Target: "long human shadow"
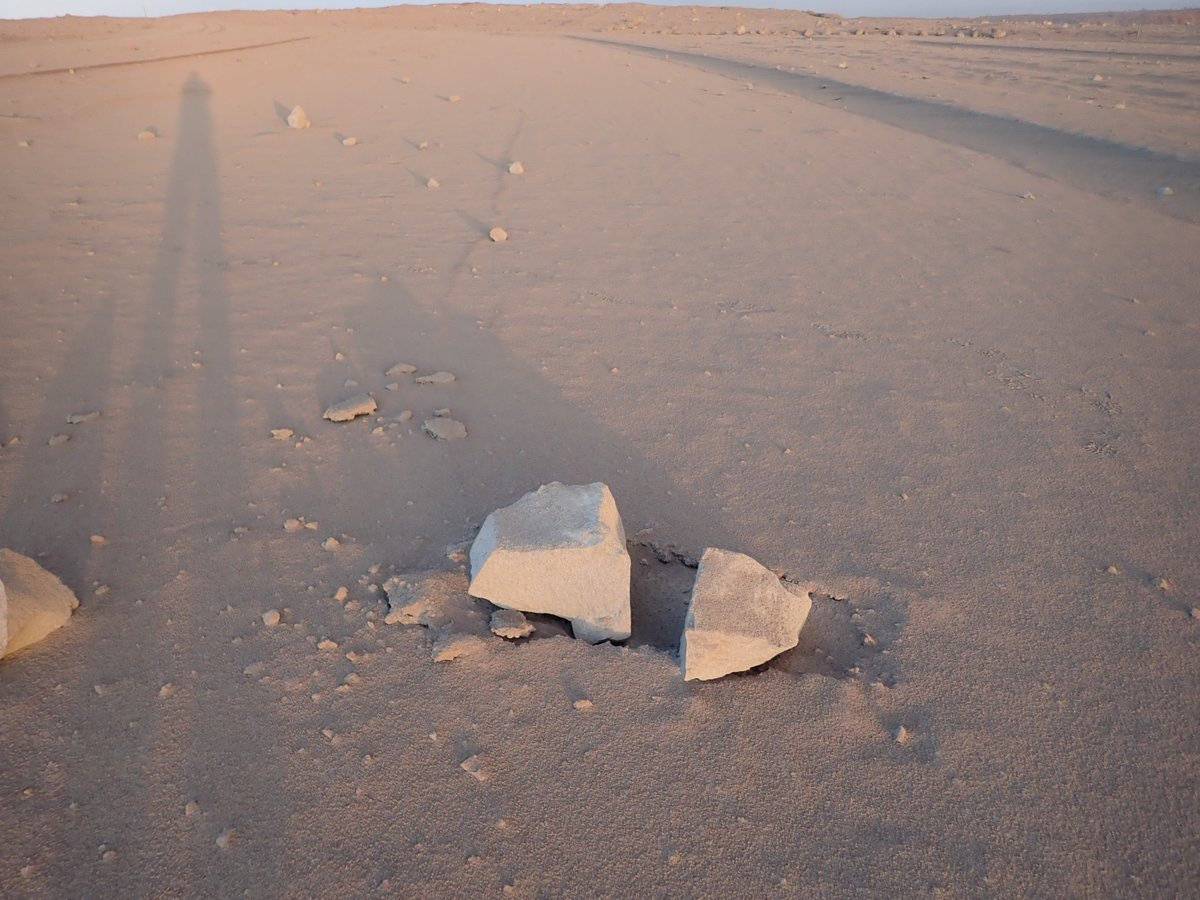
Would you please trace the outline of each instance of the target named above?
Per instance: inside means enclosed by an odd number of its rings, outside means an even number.
[[[837,81],[829,78],[701,54],[576,35],[573,39],[682,64],[796,95],[824,107],[839,109],[934,139],[996,157],[1036,175],[1046,177],[1098,195],[1138,203],[1184,221],[1200,224],[1200,162],[1099,138],[1070,133],[1037,124]],[[1174,196],[1158,197],[1158,188],[1172,186]]]

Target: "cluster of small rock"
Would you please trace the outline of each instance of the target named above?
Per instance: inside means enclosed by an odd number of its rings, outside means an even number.
[[[323,418],[335,422],[349,422],[360,416],[373,415],[379,406],[371,393],[359,393],[336,402],[324,410]],[[467,436],[466,426],[452,417],[449,409],[439,408],[422,423],[422,431],[430,437],[441,441],[460,440]],[[386,369],[385,376],[392,378],[411,375],[416,385],[446,385],[454,383],[457,379],[453,372],[439,371],[417,375],[417,367],[408,363],[398,363]],[[399,390],[399,382],[389,382],[386,386],[388,391]],[[412,413],[406,409],[398,421],[408,421]]]
[[[625,640],[631,636],[630,576],[631,566],[623,525],[613,496],[606,484],[569,485],[554,482],[531,492],[513,504],[489,514],[470,548],[470,595],[487,600],[500,608],[493,617],[492,631],[508,638],[527,634],[524,616],[513,616],[510,611],[549,614],[569,620],[576,638],[592,642]],[[808,591],[792,592],[778,577],[747,555],[708,547],[701,556],[679,645],[680,662],[685,680],[710,680],[759,665],[796,645],[812,604]]]

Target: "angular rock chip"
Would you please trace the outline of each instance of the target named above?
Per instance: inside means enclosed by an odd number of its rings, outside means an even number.
[[[66,623],[79,604],[73,592],[56,577],[31,558],[7,549],[0,549],[0,658],[39,641]]]
[[[795,646],[812,605],[808,592],[793,593],[770,571],[747,555],[709,547],[702,556],[690,600],[680,644],[680,661],[685,680],[710,680],[754,667]]]
[[[494,242],[505,242],[508,237],[507,231],[503,227],[495,226],[489,232],[489,238]]]
[[[623,640],[631,635],[630,594],[631,560],[627,550],[623,525],[613,496],[606,484],[566,485],[554,482],[526,495],[512,505],[489,514],[470,550],[471,576],[470,593],[502,607],[558,616],[570,620],[576,637],[594,643],[606,640]]]
[[[287,116],[287,123],[291,129],[302,129],[310,127],[311,123],[307,114],[301,106],[296,105]]]
[[[356,416],[373,414],[377,409],[377,403],[370,394],[359,394],[346,399],[332,405],[325,410],[323,417],[328,420],[336,422],[352,421]]]
[[[424,421],[422,427],[423,432],[436,439],[444,441],[462,439],[468,435],[464,424],[454,419],[446,417],[434,417]]]
[[[417,366],[406,363],[396,363],[385,371],[385,376],[390,377],[407,374],[411,374],[417,371]]]
[[[492,613],[490,620],[490,629],[492,633],[503,638],[513,640],[526,637],[534,631],[534,627],[519,610],[501,608]]]
[[[453,373],[445,371],[438,371],[433,373],[418,376],[414,379],[417,384],[448,384],[455,381],[456,377]]]

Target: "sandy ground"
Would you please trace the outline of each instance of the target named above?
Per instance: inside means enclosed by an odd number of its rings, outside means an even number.
[[[77,591],[82,605],[66,629],[0,663],[0,893],[9,896],[330,896],[1187,895],[1200,884],[1198,381],[1200,362],[1200,31],[1179,17],[1069,29],[1016,20],[1002,39],[844,33],[861,24],[790,14],[646,8],[443,10],[0,23],[0,544],[36,556]],[[746,551],[778,571],[824,583],[799,647],[754,674],[685,685],[673,655],[691,571],[635,545],[634,637],[626,647],[585,645],[542,621],[538,638],[435,664],[424,629],[384,625],[380,585],[390,574],[454,566],[445,553],[491,510],[552,479],[611,484],[630,536],[696,554],[708,545]],[[326,405],[363,389],[380,401],[379,415],[340,426],[321,420]],[[386,387],[385,369],[399,361],[456,373],[453,385]],[[467,425],[466,440],[436,443],[418,425],[441,406]],[[314,125],[289,131],[282,118],[299,102]]]

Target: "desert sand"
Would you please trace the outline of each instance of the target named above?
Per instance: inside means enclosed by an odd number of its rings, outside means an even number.
[[[1200,881],[1200,13],[891,22],[728,8],[467,7],[0,22],[0,545],[36,558],[81,601],[62,629],[0,661],[0,894],[7,896],[1181,896]],[[384,584],[429,584],[462,601],[464,545],[490,512],[553,480],[611,487],[633,552],[632,638],[591,645],[544,616],[528,639],[490,635],[485,603],[454,608],[473,631],[450,648],[423,626],[388,621]],[[685,683],[676,654],[696,558],[709,546],[747,553],[782,577],[820,584],[796,648],[745,674]],[[342,423],[323,419],[324,410],[366,393],[378,409]],[[299,105],[310,127],[286,124]]]

